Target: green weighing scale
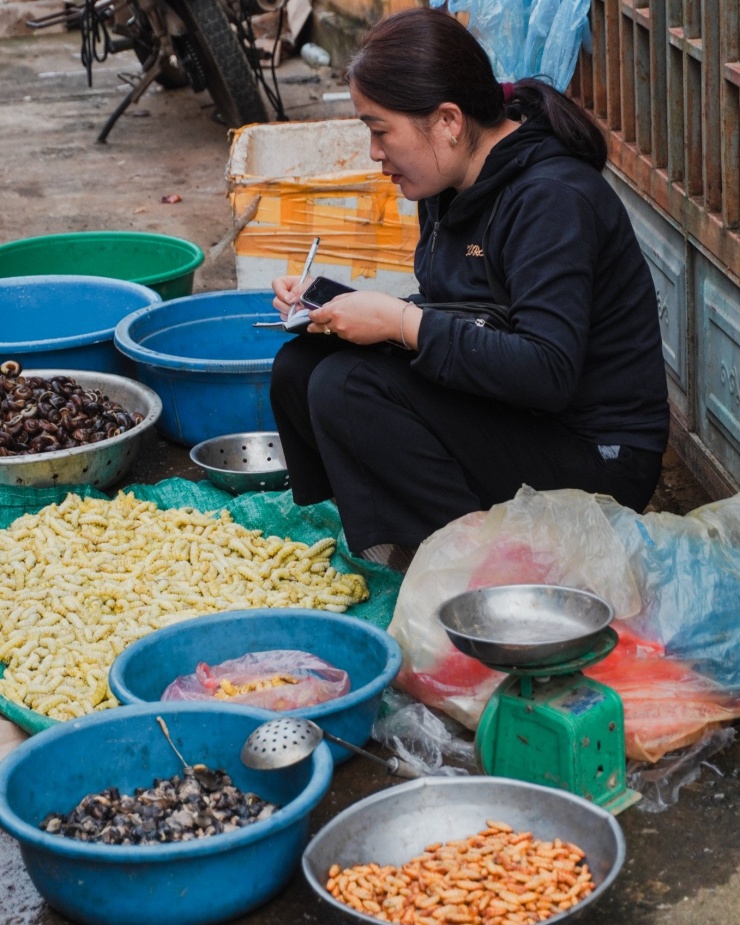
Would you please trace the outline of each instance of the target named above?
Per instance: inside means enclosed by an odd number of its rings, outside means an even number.
[[[562,789],[581,796],[615,814],[638,802],[641,795],[627,787],[623,705],[617,691],[584,675],[582,670],[606,658],[618,642],[618,634],[609,626],[614,610],[600,597],[577,589],[546,585],[510,585],[472,590],[446,601],[436,613],[452,643],[459,649],[493,669],[510,675],[494,692],[483,711],[476,731],[475,746],[478,765],[484,773]]]

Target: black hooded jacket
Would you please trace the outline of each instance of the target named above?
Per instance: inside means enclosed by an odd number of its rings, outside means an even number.
[[[413,367],[420,374],[440,384],[531,411],[553,415],[587,443],[621,445],[662,452],[667,445],[669,413],[656,295],[652,279],[624,206],[604,177],[591,165],[570,155],[544,122],[531,119],[492,148],[476,183],[457,195],[452,189],[419,203],[420,237],[414,264],[421,294],[413,299],[429,302],[492,301],[482,253],[485,247],[495,275],[510,296],[513,333],[492,331],[428,307],[424,310]],[[500,204],[485,241],[484,234],[494,199],[503,187]]]

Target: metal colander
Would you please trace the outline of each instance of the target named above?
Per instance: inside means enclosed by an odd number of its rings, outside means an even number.
[[[289,487],[289,477],[279,436],[276,432],[252,432],[231,434],[212,438],[195,445],[190,452],[190,459],[203,470],[212,483],[235,494],[252,491],[283,491]]]

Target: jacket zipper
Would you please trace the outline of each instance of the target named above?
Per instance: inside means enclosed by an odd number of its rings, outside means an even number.
[[[428,275],[428,291],[430,291],[430,287],[432,276],[433,263],[440,224],[440,220],[434,221],[434,224],[430,247],[430,257]],[[482,317],[477,317],[473,323],[479,327],[486,327],[486,320]]]
[[[428,282],[427,291],[431,291],[432,274],[433,264],[440,224],[439,220],[434,222],[430,251],[430,258],[428,274]]]

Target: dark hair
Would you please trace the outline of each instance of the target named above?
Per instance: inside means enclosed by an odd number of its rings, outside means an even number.
[[[467,118],[469,137],[474,141],[481,129],[496,126],[508,117],[519,119],[541,117],[547,120],[553,131],[573,156],[586,160],[601,171],[606,163],[607,149],[603,134],[591,117],[573,101],[542,80],[528,78],[513,83],[513,97],[505,104],[502,86],[495,77],[487,53],[465,26],[443,10],[416,8],[399,12],[382,19],[369,30],[349,63],[346,77],[367,97],[385,108],[423,120],[445,102],[455,103]]]

